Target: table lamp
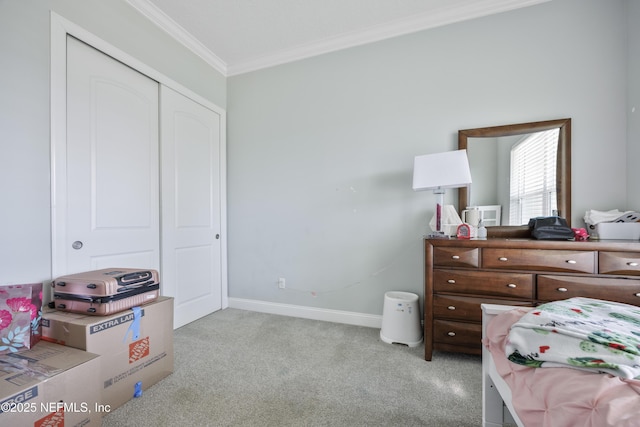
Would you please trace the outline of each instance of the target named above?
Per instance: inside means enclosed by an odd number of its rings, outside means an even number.
[[[456,150],[447,152],[416,156],[414,160],[413,187],[413,191],[433,190],[434,194],[438,194],[439,198],[436,207],[436,230],[427,237],[434,238],[448,238],[442,230],[442,211],[444,204],[444,194],[446,188],[457,188],[466,186],[472,183],[469,164],[466,150]]]

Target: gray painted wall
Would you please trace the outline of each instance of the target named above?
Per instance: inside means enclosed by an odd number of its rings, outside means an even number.
[[[627,19],[629,35],[628,54],[629,65],[628,70],[628,84],[627,111],[628,122],[627,125],[628,135],[627,172],[628,194],[627,208],[630,209],[640,210],[640,169],[639,165],[640,157],[640,27],[638,24],[640,21],[640,1],[634,0],[627,0]]]
[[[413,156],[456,149],[458,129],[568,117],[573,118],[573,223],[580,224],[587,209],[627,208],[626,180],[627,24],[625,1],[581,0],[556,0],[549,3],[456,24],[229,78],[228,85],[228,159],[229,277],[230,297],[374,314],[381,314],[384,292],[397,289],[423,294],[422,234],[426,233],[436,200],[432,193],[411,191]],[[277,277],[287,278],[287,290],[278,290]],[[447,193],[447,203],[455,203],[456,190]]]
[[[426,232],[436,198],[429,192],[413,193],[411,186],[413,156],[456,148],[457,129],[563,117],[573,117],[573,222],[579,222],[586,209],[640,208],[636,184],[640,174],[632,160],[640,157],[638,112],[640,93],[640,30],[631,24],[640,21],[640,6],[636,0],[558,0],[525,9],[460,23],[226,79],[119,0],[0,0],[0,134],[0,283],[50,280],[49,35],[49,9],[58,13],[222,107],[228,109],[229,284],[231,297],[376,314],[380,314],[384,291],[398,289],[422,293],[422,234]],[[277,290],[277,277],[287,278],[287,290]],[[447,203],[456,201],[455,191],[448,192]]]
[[[198,57],[179,44],[121,0],[0,0],[0,153],[0,283],[19,283],[51,280],[50,173],[50,154],[49,109],[50,10],[80,26],[170,78],[222,107],[226,107],[226,79]]]

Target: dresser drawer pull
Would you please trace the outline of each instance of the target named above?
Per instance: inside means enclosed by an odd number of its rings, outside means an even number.
[[[636,262],[628,262],[627,265],[630,266],[634,267],[638,266],[638,263]]]
[[[456,335],[456,333],[452,331],[451,331],[446,334],[451,337],[457,336]]]
[[[561,287],[556,289],[558,290],[556,291],[563,292],[567,292],[568,290],[567,288]]]
[[[449,279],[448,278],[447,283],[451,284],[455,284],[457,282],[453,279]]]
[[[448,306],[448,308],[447,306],[448,310],[456,310],[456,307],[454,306]]]
[[[573,260],[567,260],[566,262],[570,264],[577,264],[577,261]]]
[[[511,283],[507,285],[507,287],[512,288],[517,288],[517,285],[512,283]]]
[[[459,258],[461,257],[457,255],[453,255],[452,258],[452,259],[457,260],[461,259]]]
[[[634,294],[636,297],[640,297],[640,293],[636,293]]]
[[[498,257],[499,261],[504,261],[502,262],[507,261],[508,261],[508,258],[506,257],[499,257],[499,259]]]

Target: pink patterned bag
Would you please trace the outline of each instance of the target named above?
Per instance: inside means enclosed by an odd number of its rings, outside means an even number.
[[[0,285],[0,354],[13,353],[32,348],[41,339],[42,297],[42,283],[34,283],[36,284]]]

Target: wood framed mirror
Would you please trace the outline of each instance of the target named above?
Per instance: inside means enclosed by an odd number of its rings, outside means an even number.
[[[490,158],[487,162],[477,158],[485,156],[495,156],[496,149],[492,147],[502,143],[496,141],[514,141],[506,138],[520,136],[520,140],[528,135],[551,130],[557,130],[556,174],[555,172],[557,214],[565,219],[571,225],[571,118],[553,120],[460,130],[458,134],[458,148],[467,150],[471,169],[473,182],[469,189],[465,187],[458,189],[458,206],[460,213],[468,206],[477,205],[501,205],[501,203],[472,200],[471,193],[480,190],[481,183],[476,181],[473,170],[488,170],[492,173],[500,168],[495,165],[504,165],[510,170],[510,159],[502,160],[498,158]],[[487,227],[488,237],[530,237],[529,227],[525,224],[512,225],[506,220],[502,220],[500,224]],[[499,181],[494,175],[493,186],[510,186],[510,173],[506,173]],[[509,218],[509,206],[503,206],[502,218]]]

